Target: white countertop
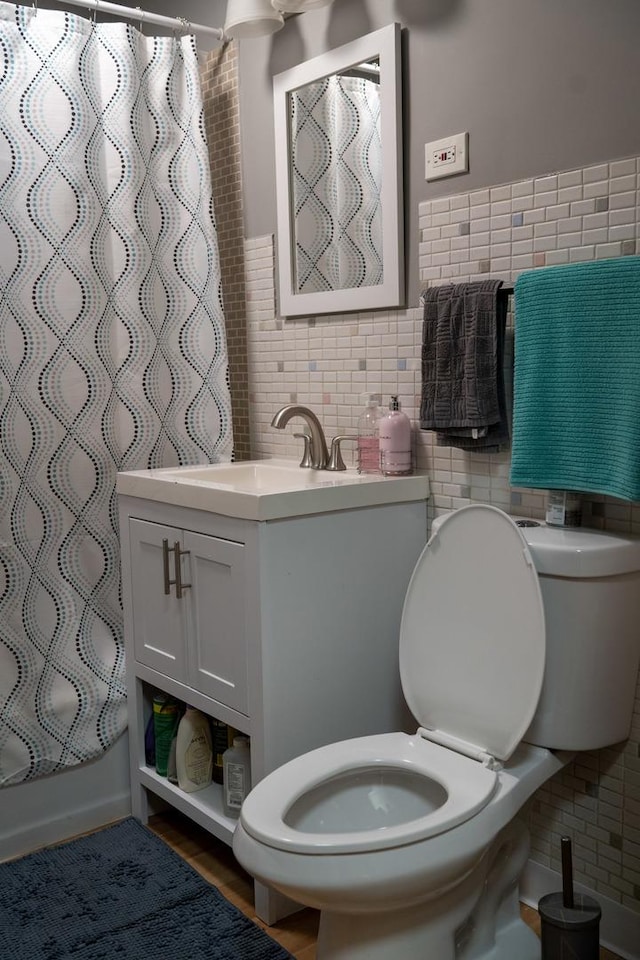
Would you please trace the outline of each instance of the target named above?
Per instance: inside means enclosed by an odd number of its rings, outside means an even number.
[[[118,473],[116,489],[119,494],[197,509],[232,517],[261,521],[386,504],[427,499],[429,495],[429,480],[425,473],[399,477],[384,477],[380,475],[360,475],[353,469],[338,472],[300,468],[296,461],[270,459],[208,465],[199,465],[124,472]]]

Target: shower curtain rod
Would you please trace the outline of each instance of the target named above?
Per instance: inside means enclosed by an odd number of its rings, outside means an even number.
[[[225,38],[223,29],[192,23],[181,17],[169,17],[142,10],[138,7],[134,8],[102,0],[62,0],[63,3],[82,7],[97,12],[102,12],[132,20],[166,27],[184,32],[191,32],[212,35],[222,42]],[[34,5],[37,10],[37,1]]]

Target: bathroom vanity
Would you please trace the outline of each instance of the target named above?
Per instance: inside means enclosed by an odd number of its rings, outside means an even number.
[[[398,638],[403,600],[413,567],[427,539],[427,477],[369,478],[350,473],[329,478],[324,471],[301,470],[287,462],[266,461],[119,474],[118,484],[128,687],[133,815],[145,822],[152,794],[180,810],[224,842],[231,844],[236,822],[223,814],[221,785],[216,784],[195,793],[185,793],[145,763],[144,734],[156,692],[166,692],[250,736],[253,784],[284,762],[315,747],[350,737],[409,728],[412,721],[405,706],[398,675]],[[256,883],[256,912],[269,924],[287,912],[277,895]]]

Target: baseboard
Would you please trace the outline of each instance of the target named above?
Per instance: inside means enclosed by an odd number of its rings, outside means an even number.
[[[36,822],[32,821],[17,831],[4,835],[0,834],[0,848],[2,860],[15,858],[46,846],[67,840],[74,836],[97,829],[109,823],[131,815],[131,794],[126,792],[97,803],[71,809],[63,815]]]
[[[596,900],[602,909],[600,928],[600,944],[618,955],[625,960],[640,960],[640,915],[590,889],[579,884],[575,884],[575,890]],[[562,890],[562,880],[559,874],[548,868],[530,860],[524,872],[520,888],[520,900],[537,909],[540,898],[546,894]]]

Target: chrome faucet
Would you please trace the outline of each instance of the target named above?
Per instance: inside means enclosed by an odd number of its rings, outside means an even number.
[[[309,449],[310,466],[314,469],[326,469],[329,457],[325,436],[321,424],[314,412],[307,407],[295,404],[288,404],[279,410],[272,419],[271,426],[282,430],[295,415],[305,420],[310,430]]]

